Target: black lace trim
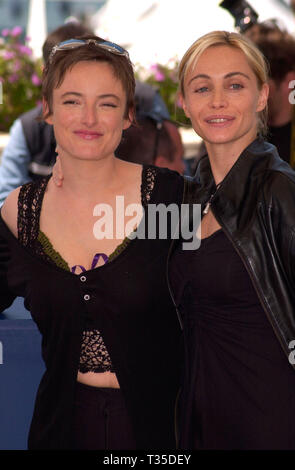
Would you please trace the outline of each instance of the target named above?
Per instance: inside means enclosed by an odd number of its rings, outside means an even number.
[[[36,182],[31,182],[21,186],[18,199],[18,214],[17,218],[18,236],[19,242],[24,246],[32,250],[36,254],[48,262],[52,264],[53,260],[47,254],[43,246],[38,239],[39,231],[41,207],[45,191],[48,183],[49,177],[46,177]]]
[[[38,236],[39,230],[40,213],[44,195],[49,178],[42,178],[41,181],[28,183],[22,186],[21,186],[18,199],[18,218],[17,222],[18,226],[18,238],[20,243],[27,247],[32,248],[34,247],[34,243]]]
[[[103,340],[102,336],[98,330],[87,330],[83,332],[83,336],[80,355],[79,370],[81,373],[94,372],[105,372],[107,371],[114,372],[113,366],[108,352]]]
[[[143,207],[147,207],[146,206],[150,201],[152,193],[154,188],[156,176],[156,168],[154,167],[150,167],[144,166],[143,169],[143,174],[141,186],[141,202]]]

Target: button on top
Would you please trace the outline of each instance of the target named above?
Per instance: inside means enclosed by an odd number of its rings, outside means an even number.
[[[86,275],[85,277],[84,275],[80,277],[80,280],[83,282],[87,281],[86,280]]]
[[[88,301],[90,299],[90,295],[86,294],[84,296],[84,300]]]

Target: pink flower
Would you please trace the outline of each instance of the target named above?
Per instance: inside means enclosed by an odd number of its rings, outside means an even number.
[[[33,73],[31,77],[31,79],[32,83],[36,86],[39,86],[41,84],[41,80],[40,79],[36,73]]]
[[[165,80],[165,75],[160,71],[159,71],[155,73],[155,79],[159,82],[161,82]]]
[[[13,59],[15,57],[15,53],[11,51],[5,51],[3,55],[4,59],[7,60]]]
[[[25,55],[29,55],[28,56],[32,55],[32,49],[27,46],[22,44],[18,44],[20,45],[17,45],[19,52]]]
[[[19,26],[15,26],[11,31],[11,36],[15,37],[20,35],[22,32],[23,31],[21,27]]]
[[[21,62],[19,60],[15,60],[13,64],[13,71],[16,72],[20,70],[21,68]]]
[[[176,70],[171,70],[170,74],[169,75],[170,79],[175,83],[179,82],[178,81],[177,74]]]
[[[10,33],[10,30],[7,28],[6,28],[2,30],[1,34],[3,37],[7,37]]]
[[[154,64],[149,68],[153,71],[155,79],[159,82],[161,82],[165,80],[165,76],[160,70],[157,64]]]
[[[17,81],[19,78],[18,74],[14,73],[12,74],[8,77],[8,79],[9,83],[13,83]]]

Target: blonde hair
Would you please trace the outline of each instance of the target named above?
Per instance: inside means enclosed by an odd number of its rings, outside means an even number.
[[[217,46],[228,46],[239,50],[243,52],[257,80],[258,89],[261,90],[263,84],[268,83],[268,65],[263,55],[255,45],[246,37],[240,34],[234,32],[220,31],[213,31],[203,36],[193,43],[184,55],[179,65],[178,75],[179,81],[179,89],[181,94],[185,97],[185,80],[188,73],[196,64],[203,52],[210,47]],[[266,106],[263,110],[258,113],[258,131],[264,135],[267,133],[267,115],[268,111]]]

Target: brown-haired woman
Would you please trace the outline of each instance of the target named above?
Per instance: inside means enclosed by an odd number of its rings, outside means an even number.
[[[186,369],[182,400],[180,447],[192,449],[295,449],[295,386],[294,359],[289,348],[295,338],[295,273],[294,269],[295,253],[294,235],[295,219],[295,173],[278,155],[275,147],[265,142],[261,135],[264,130],[265,112],[268,94],[267,69],[263,56],[247,38],[235,33],[216,31],[202,37],[191,46],[180,63],[180,88],[183,107],[195,130],[205,141],[208,155],[200,161],[195,179],[196,187],[190,196],[193,202],[202,204],[203,216],[198,236],[201,240],[200,249],[193,251],[177,250],[171,259],[170,276],[176,303],[183,316],[186,351]]]
[[[165,273],[169,239],[130,238],[119,225],[124,214],[117,209],[117,195],[124,197],[124,207],[147,207],[149,203],[181,203],[184,180],[175,172],[146,165],[142,166],[116,159],[114,152],[120,141],[123,130],[133,122],[135,84],[132,66],[126,51],[119,46],[96,37],[66,41],[54,47],[44,70],[43,84],[44,118],[53,126],[60,153],[64,178],[62,187],[57,187],[50,177],[36,183],[29,183],[11,193],[3,206],[0,223],[1,271],[0,306],[3,311],[17,296],[22,296],[42,334],[42,354],[47,368],[38,390],[29,438],[29,449],[167,449],[175,447],[174,412],[177,393],[180,358],[180,325],[167,289]],[[98,238],[94,216],[100,203],[111,210],[117,223],[109,236]],[[101,226],[100,235],[106,235],[108,228]]]

